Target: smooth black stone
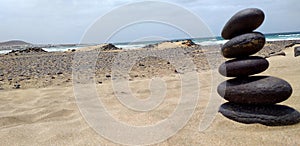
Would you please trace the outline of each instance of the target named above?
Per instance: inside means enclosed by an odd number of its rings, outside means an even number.
[[[300,113],[296,110],[290,107],[282,105],[249,105],[237,104],[228,102],[220,106],[219,111],[221,114],[230,119],[234,121],[246,124],[252,124],[257,123],[269,126],[281,126],[292,125],[296,124],[300,122]]]
[[[231,39],[236,36],[247,33],[251,32],[256,29],[263,23],[265,16],[263,11],[259,9],[255,8],[247,8],[249,9],[245,9],[238,12],[233,16],[229,19],[229,20],[225,25],[223,29],[221,34],[224,39]]]
[[[262,72],[266,70],[269,66],[269,62],[265,59],[261,57],[254,56],[248,57],[239,59],[235,59],[227,61],[219,66],[219,73],[224,76],[229,77],[236,77],[247,76],[257,74]]]
[[[235,37],[223,45],[221,49],[222,55],[227,58],[234,58],[245,57],[256,53],[261,50],[264,46],[266,41],[265,38],[265,37],[262,33],[256,32],[252,32],[254,33],[249,33],[245,34]]]
[[[300,47],[295,47],[294,50],[294,55],[295,57],[300,56]]]
[[[238,78],[232,79],[225,81],[219,85],[217,91],[221,97],[222,97],[230,102],[244,104],[273,104],[278,103],[284,101],[290,97],[292,93],[292,89],[291,85],[287,82],[281,79],[275,77],[265,76],[252,76],[250,77]]]

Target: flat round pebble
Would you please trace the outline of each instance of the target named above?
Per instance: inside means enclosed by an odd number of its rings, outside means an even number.
[[[263,11],[259,9],[255,8],[247,8],[249,9],[245,9],[238,12],[233,16],[229,19],[229,20],[225,25],[223,29],[221,34],[224,39],[231,39],[236,36],[247,33],[251,32],[256,29],[263,23],[265,16]]]
[[[226,58],[236,58],[248,56],[252,55],[256,53],[261,50],[264,46],[266,41],[265,38],[265,37],[262,33],[256,32],[252,32],[254,33],[249,33],[245,34],[235,37],[229,41],[224,44],[221,49],[222,55]]]
[[[262,72],[268,69],[269,65],[269,62],[264,58],[256,56],[250,56],[252,57],[248,57],[239,59],[235,59],[227,61],[219,66],[219,73],[224,76],[229,77],[236,77],[247,76],[257,74]]]
[[[244,104],[273,104],[281,102],[286,100],[291,96],[292,92],[292,88],[290,84],[284,80],[275,77],[267,76],[250,76],[252,77],[237,78],[228,80],[224,82],[219,85],[217,91],[221,97],[222,97],[230,102]]]
[[[221,114],[230,119],[234,121],[242,123],[249,124],[257,123],[269,126],[283,126],[296,124],[300,122],[300,113],[294,109],[290,107],[282,105],[249,105],[237,104],[228,102],[220,106],[219,111]]]

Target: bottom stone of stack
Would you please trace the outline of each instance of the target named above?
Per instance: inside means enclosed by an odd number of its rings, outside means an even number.
[[[296,124],[300,122],[300,113],[294,109],[290,107],[282,105],[256,105],[238,104],[228,102],[220,106],[219,111],[221,114],[230,119],[237,122],[248,124],[252,124],[257,123],[269,126],[280,126],[291,125]]]

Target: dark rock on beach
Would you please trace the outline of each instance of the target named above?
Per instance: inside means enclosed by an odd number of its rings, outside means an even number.
[[[296,57],[300,55],[300,47],[295,47],[294,50],[294,56]]]
[[[225,25],[222,31],[222,37],[225,39],[231,39],[236,36],[247,33],[251,32],[256,29],[263,23],[265,16],[262,10],[255,8],[249,8],[238,12],[233,16],[230,19]]]
[[[48,52],[42,49],[43,48],[35,47],[31,47],[33,48],[29,48],[21,50],[12,50],[12,51],[8,53],[8,55],[12,55],[25,54],[39,53],[43,53]]]
[[[274,56],[286,56],[286,53],[283,51],[279,51],[281,52],[273,52],[266,56],[264,57],[267,58]]]
[[[220,96],[229,101],[230,102],[244,104],[272,104],[279,103],[283,101],[284,101],[290,97],[292,93],[292,89],[291,85],[287,82],[281,79],[275,77],[267,76],[251,76],[253,77],[239,78],[231,79],[224,82],[219,85],[217,90]]]
[[[284,47],[286,48],[293,47],[295,45],[299,44],[299,41],[296,40],[290,43],[285,45]],[[292,41],[292,40],[291,39],[291,41]]]
[[[182,41],[182,45],[191,46],[197,45],[191,40],[189,38],[188,40]]]
[[[285,40],[283,41],[276,41],[266,42],[266,44],[263,49],[258,52],[258,53],[254,55],[259,56],[266,58],[273,56],[276,54],[282,54],[282,55],[284,54],[279,52],[282,52],[285,48],[292,47],[296,44],[300,44],[300,41],[298,40]]]
[[[123,49],[119,48],[112,44],[108,44],[106,45],[105,45],[102,47],[103,51],[117,50],[121,50]]]
[[[260,73],[266,70],[269,66],[269,62],[265,59],[261,57],[260,57],[253,56],[249,57],[238,59],[231,60],[227,61],[220,66],[219,69],[219,73],[224,76],[229,77],[236,77],[252,75]]]
[[[22,86],[18,83],[15,83],[13,88],[16,89],[20,89],[21,87]]]
[[[265,37],[262,33],[256,32],[252,33],[249,33],[245,34],[235,37],[223,45],[221,51],[223,56],[227,58],[235,58],[247,56],[254,54],[261,50],[264,47],[265,43]]]
[[[219,112],[226,117],[234,121],[247,124],[252,124],[257,123],[269,126],[283,126],[296,124],[300,122],[300,113],[294,109],[290,107],[282,105],[249,105],[230,103],[229,102],[224,104],[219,108]]]

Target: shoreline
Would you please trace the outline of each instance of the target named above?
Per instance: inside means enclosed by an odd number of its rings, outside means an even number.
[[[189,40],[193,41],[197,45],[209,47],[210,46],[217,46],[222,45],[228,41],[229,40],[224,40],[220,37],[215,37],[211,38],[202,38],[208,40],[203,40],[199,42],[198,42],[196,38],[192,39],[182,39],[166,41],[154,41],[144,42],[124,43],[114,43],[94,44],[43,44],[31,44],[29,45],[27,44],[23,46],[1,46],[0,44],[0,55],[6,54],[14,50],[22,50],[30,48],[41,48],[47,51],[48,52],[63,52],[67,51],[80,49],[83,48],[96,46],[108,44],[111,44],[121,49],[127,50],[131,50],[144,48],[148,46],[160,44],[167,43],[181,42]],[[266,43],[273,43],[284,42],[291,43],[295,42],[300,44],[300,38],[278,39],[280,38],[274,39],[275,38],[270,39],[266,38]],[[221,38],[221,40],[220,40],[216,38]]]

